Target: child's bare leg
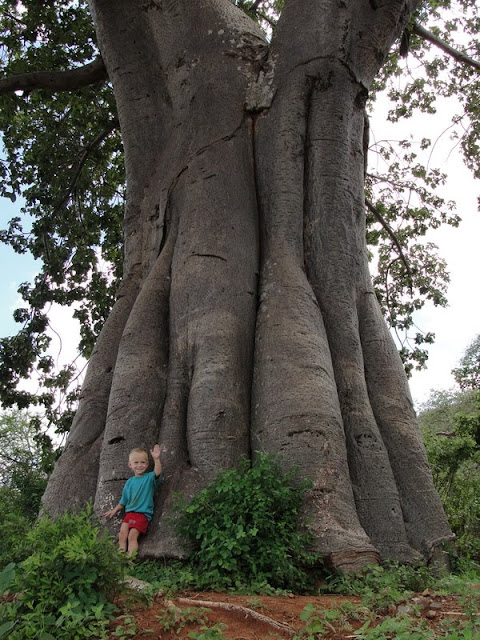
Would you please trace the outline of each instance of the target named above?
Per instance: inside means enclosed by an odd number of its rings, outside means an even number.
[[[118,541],[119,543],[119,548],[124,551],[127,551],[127,543],[129,535],[129,527],[128,523],[122,523],[120,528]]]
[[[128,552],[130,553],[134,553],[138,551],[139,544],[138,543],[138,539],[140,535],[140,533],[137,529],[133,528],[132,527],[129,531],[128,536]]]

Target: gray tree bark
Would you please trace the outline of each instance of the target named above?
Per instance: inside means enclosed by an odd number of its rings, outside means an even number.
[[[315,539],[314,546],[334,567],[350,570],[382,558],[409,561],[422,556],[428,559],[437,544],[452,537],[429,472],[403,367],[379,309],[369,276],[365,240],[364,165],[365,161],[364,106],[372,80],[415,7],[415,0],[362,1],[288,0],[271,42],[230,0],[90,0],[104,62],[114,88],[125,149],[128,193],[125,216],[125,283],[93,355],[72,432],[44,496],[44,508],[54,514],[94,498],[98,514],[115,504],[127,477],[128,450],[160,441],[166,446],[165,481],[159,494],[154,523],[142,546],[143,555],[183,557],[185,550],[169,524],[174,492],[192,495],[220,470],[260,451],[279,454],[313,482],[304,507]]]

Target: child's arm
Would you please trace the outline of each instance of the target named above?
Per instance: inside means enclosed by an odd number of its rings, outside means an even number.
[[[153,448],[150,452],[154,461],[154,472],[157,479],[161,475],[162,469],[162,465],[160,459],[161,453],[165,451],[165,447],[160,447],[160,444],[155,444]]]
[[[114,508],[102,514],[108,518],[112,518],[125,507],[121,504],[117,504]]]

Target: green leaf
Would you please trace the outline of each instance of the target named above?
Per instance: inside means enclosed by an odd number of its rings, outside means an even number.
[[[11,562],[4,567],[0,574],[0,594],[2,594],[9,589],[12,585],[15,579],[16,574],[15,567],[15,563]]]
[[[0,638],[8,637],[7,636],[8,632],[12,629],[13,629],[15,625],[15,621],[6,621],[8,622],[1,623],[0,626]]]

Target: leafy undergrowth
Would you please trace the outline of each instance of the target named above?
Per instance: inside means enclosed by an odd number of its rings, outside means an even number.
[[[147,606],[137,606],[127,612],[113,624],[111,638],[130,638],[137,640],[155,638],[187,640],[258,640],[270,638],[290,638],[294,640],[340,639],[361,640],[415,640],[447,638],[451,640],[478,640],[480,636],[480,621],[477,614],[480,597],[480,585],[470,585],[468,592],[462,595],[444,595],[427,589],[420,593],[406,595],[400,599],[382,597],[378,603],[369,597],[332,595],[310,596],[299,596],[291,594],[273,595],[236,595],[223,592],[186,592],[170,598],[158,593]]]
[[[184,562],[140,561],[118,551],[115,542],[95,519],[91,505],[82,514],[64,514],[55,520],[46,517],[39,520],[0,570],[0,640],[93,640],[167,638],[202,640],[260,640],[264,638],[380,640],[406,640],[447,638],[451,640],[480,640],[480,623],[478,617],[480,570],[477,562],[449,555],[454,572],[441,578],[428,568],[396,565],[370,567],[355,575],[331,574],[318,558],[305,552],[309,540],[298,521],[302,487],[294,473],[282,475],[275,460],[264,457],[251,469],[247,464],[224,473],[179,510],[179,531],[192,543],[192,556]],[[135,576],[126,582],[125,571]]]

